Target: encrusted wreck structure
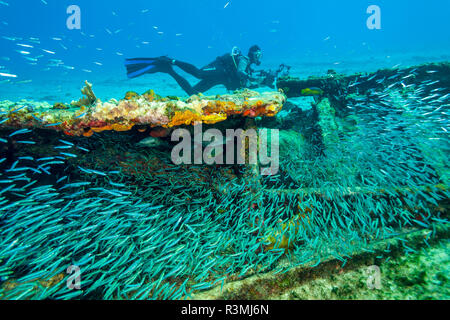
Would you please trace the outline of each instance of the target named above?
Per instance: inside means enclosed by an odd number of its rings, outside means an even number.
[[[185,100],[175,97],[163,97],[156,95],[152,89],[142,95],[132,92],[127,93],[125,99],[118,101],[114,99],[107,102],[102,102],[96,98],[90,83],[86,82],[86,86],[81,90],[85,97],[76,102],[72,102],[69,107],[59,102],[53,106],[45,103],[40,104],[3,102],[0,111],[7,118],[2,123],[0,128],[36,128],[62,131],[69,135],[90,137],[94,132],[111,131],[123,132],[131,130],[134,126],[143,127],[147,126],[169,128],[184,125],[191,125],[197,122],[212,124],[226,120],[230,116],[249,116],[253,117],[262,116],[274,116],[280,111],[286,99],[282,93],[260,93],[245,91],[236,94],[210,97],[200,96],[193,96]]]
[[[287,77],[277,80],[278,92],[259,93],[246,90],[223,96],[161,97],[151,90],[142,94],[128,92],[124,99],[102,102],[96,98],[91,84],[87,83],[82,92],[85,97],[69,104],[59,103],[52,106],[44,102],[1,102],[0,107],[0,131],[6,142],[5,172],[17,170],[16,159],[42,159],[63,156],[65,167],[52,171],[56,185],[68,177],[82,177],[95,187],[90,192],[108,194],[112,203],[126,194],[136,200],[160,205],[158,214],[150,218],[141,212],[126,212],[122,221],[132,221],[127,229],[107,214],[108,219],[97,220],[95,226],[105,223],[105,230],[113,230],[124,239],[116,240],[113,235],[101,235],[100,241],[110,241],[109,248],[117,248],[112,259],[97,248],[88,254],[113,260],[118,269],[102,271],[109,276],[97,278],[98,267],[86,270],[96,284],[114,281],[117,270],[131,267],[121,258],[136,242],[136,262],[143,258],[165,262],[163,267],[143,270],[153,274],[141,281],[151,289],[144,294],[159,298],[261,298],[281,296],[287,298],[315,298],[299,294],[284,296],[300,277],[312,282],[319,276],[326,278],[353,271],[368,264],[381,264],[400,255],[399,251],[411,252],[439,241],[431,239],[448,238],[449,184],[449,155],[450,63],[432,63],[415,67],[380,70],[373,73],[342,75],[330,70],[326,76],[301,79]],[[169,143],[168,130],[179,127],[190,128],[199,121],[209,128],[279,129],[280,169],[278,175],[265,177],[260,175],[259,165],[174,166],[165,160],[168,151],[163,148],[147,151],[137,146],[138,141],[150,136]],[[168,228],[166,236],[155,239],[140,229],[142,219],[153,219],[159,223],[154,230]],[[99,294],[102,298],[139,297],[140,292],[126,288],[97,293],[88,289],[86,294]],[[28,141],[16,139],[25,129],[33,129],[36,144],[25,150],[17,146]],[[20,280],[17,275],[4,284],[0,296],[16,289]],[[41,278],[55,286],[65,278],[58,274]],[[7,189],[13,199],[21,196],[19,187]],[[152,238],[152,251],[139,243]],[[39,164],[37,171],[50,171],[50,165]],[[190,247],[192,242],[199,253],[195,258]],[[85,261],[84,252],[71,259]],[[174,257],[187,264],[173,266]],[[93,223],[79,228],[85,231],[95,227]],[[126,243],[130,231],[137,239]],[[216,287],[212,291],[197,295],[193,293]],[[240,285],[232,282],[252,276]],[[70,153],[59,151],[72,146]],[[110,190],[106,186],[126,189]],[[144,263],[131,265],[139,268]]]

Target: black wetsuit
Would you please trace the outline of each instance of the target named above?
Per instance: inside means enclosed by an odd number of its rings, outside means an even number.
[[[175,61],[174,65],[195,77],[201,81],[194,86],[191,86],[189,82],[172,69],[166,73],[170,74],[187,94],[192,95],[204,92],[217,85],[225,85],[226,88],[231,91],[252,86],[250,81],[252,72],[251,63],[249,58],[241,54],[233,56],[230,53],[217,58],[215,61],[200,69],[191,64],[180,61]]]

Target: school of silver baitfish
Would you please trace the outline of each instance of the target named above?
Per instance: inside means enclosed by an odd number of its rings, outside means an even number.
[[[349,116],[354,116],[356,123],[353,128],[330,138],[326,150],[312,143],[296,146],[290,144],[288,153],[281,152],[279,175],[263,177],[260,186],[244,174],[245,166],[232,173],[216,166],[176,166],[160,151],[142,150],[132,167],[100,163],[98,158],[110,151],[112,144],[122,154],[136,152],[126,133],[102,134],[90,139],[69,137],[51,132],[39,135],[30,129],[2,131],[0,145],[7,156],[0,157],[0,299],[184,299],[196,292],[253,274],[270,271],[283,272],[300,265],[315,267],[330,257],[340,260],[343,267],[356,251],[371,251],[372,244],[387,238],[401,238],[403,233],[422,228],[430,230],[424,241],[432,237],[437,226],[448,226],[447,213],[440,204],[449,198],[448,190],[439,175],[448,170],[449,138],[449,88],[442,88],[434,81],[410,84],[404,94],[398,93],[410,76],[399,71],[393,84],[380,91],[369,90],[369,94],[346,101]],[[71,290],[66,284],[67,270],[73,264],[81,269],[81,290]],[[148,171],[148,163],[158,154],[159,167]],[[375,80],[362,76],[350,88]],[[414,250],[404,240],[403,245],[406,252]],[[288,263],[279,264],[280,259],[288,259]],[[10,114],[2,114],[3,122]]]

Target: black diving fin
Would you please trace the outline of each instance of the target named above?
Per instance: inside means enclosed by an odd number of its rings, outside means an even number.
[[[160,59],[158,58],[134,58],[132,59],[126,59],[125,64],[125,65],[127,69],[127,75],[130,79],[138,77],[143,75],[147,73],[154,73],[158,72],[156,68],[158,67],[155,63]]]

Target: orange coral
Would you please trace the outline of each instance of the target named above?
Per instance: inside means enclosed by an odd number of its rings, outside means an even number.
[[[91,128],[91,130],[97,133],[103,132],[104,131],[108,131],[112,130],[112,127],[110,125],[106,125],[106,126],[94,128]]]
[[[71,132],[67,130],[65,130],[64,133],[65,134],[69,136],[74,136],[74,133]]]
[[[50,113],[46,108],[39,108],[31,113],[17,109],[10,111],[9,119],[3,122],[0,127],[10,127],[13,123],[15,127],[27,127],[31,125],[47,129],[62,131],[69,135],[82,136],[90,136],[95,132],[101,132],[109,130],[122,131],[127,131],[133,128],[132,123],[137,125],[139,131],[144,131],[144,126],[151,127],[161,127],[168,128],[183,125],[193,125],[196,121],[212,124],[222,121],[233,115],[241,115],[253,117],[258,116],[273,116],[280,110],[285,100],[285,96],[280,93],[266,93],[260,94],[252,92],[245,92],[232,95],[217,96],[213,97],[194,96],[186,100],[175,97],[169,97],[163,98],[155,94],[151,89],[139,97],[136,92],[127,92],[125,99],[118,101],[114,99],[104,103],[97,99],[93,94],[91,85],[87,83],[82,93],[86,96],[82,101],[72,103],[73,107],[77,106],[81,109],[72,109],[66,110],[52,109]]]
[[[127,125],[121,124],[114,124],[111,126],[112,130],[119,132],[123,132],[131,130],[134,126],[134,124]]]
[[[250,109],[251,110],[248,110],[244,111],[243,116],[255,117],[256,116],[256,112],[255,111]]]
[[[182,125],[189,125],[197,121],[201,121],[202,119],[203,118],[199,115],[189,110],[182,112],[175,112],[175,114],[168,126],[171,127]]]
[[[236,104],[232,101],[208,101],[207,105],[203,110],[205,114],[218,113],[223,113],[225,112],[230,115],[239,113],[236,109]]]
[[[200,121],[207,124],[213,124],[227,119],[227,115],[224,113],[220,113],[200,115],[193,112],[189,110],[182,112],[176,112],[172,120],[168,125],[168,127],[172,127],[182,125],[189,125],[195,122]]]
[[[125,124],[113,124],[111,125],[107,125],[102,127],[92,128],[90,129],[94,132],[99,133],[105,131],[109,131],[113,130],[118,132],[122,132],[131,130],[134,126],[134,124],[127,125]]]
[[[83,136],[86,137],[91,137],[94,133],[95,132],[91,129],[88,131],[83,133]]]
[[[227,119],[227,115],[223,113],[219,113],[221,114],[215,114],[202,116],[202,119],[203,123],[210,124],[215,124],[215,123],[223,121]]]

